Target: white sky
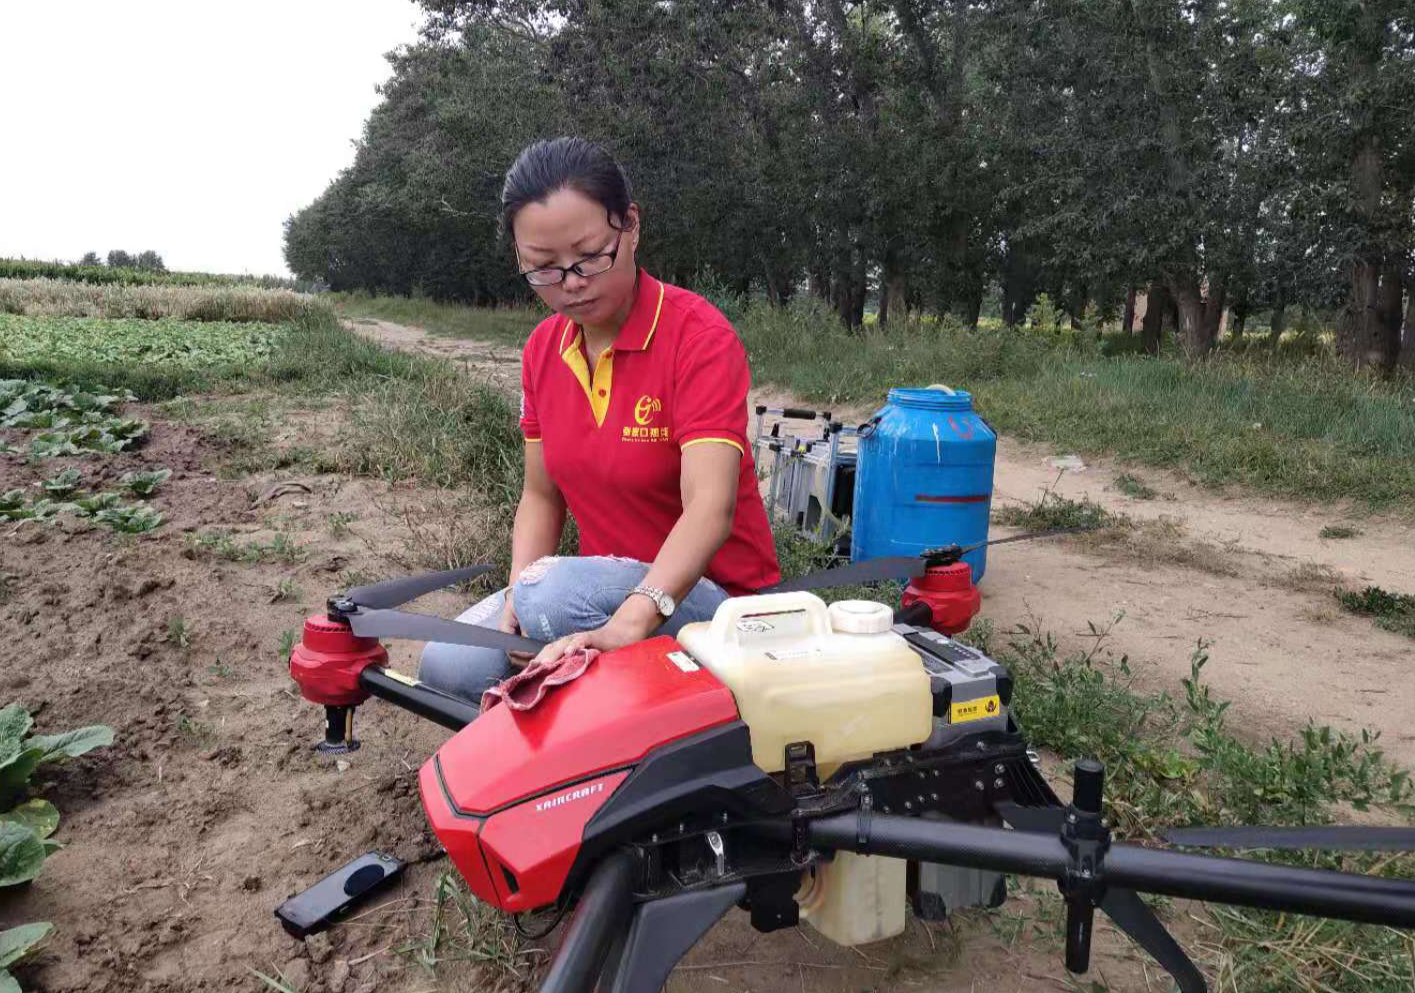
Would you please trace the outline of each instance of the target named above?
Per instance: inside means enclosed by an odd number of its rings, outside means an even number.
[[[283,219],[315,198],[353,157],[352,143],[378,99],[374,87],[390,75],[383,53],[415,40],[420,11],[408,0],[245,0],[238,4],[199,0],[0,0],[0,256],[75,260],[86,251],[157,249],[170,269],[287,274],[281,251]]]

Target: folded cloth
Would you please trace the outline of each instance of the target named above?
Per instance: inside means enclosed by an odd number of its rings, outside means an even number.
[[[497,685],[485,691],[481,699],[480,712],[485,713],[499,702],[503,702],[512,710],[527,711],[539,704],[550,689],[572,681],[582,675],[599,654],[598,650],[589,648],[581,651],[573,652],[547,663],[533,663]]]

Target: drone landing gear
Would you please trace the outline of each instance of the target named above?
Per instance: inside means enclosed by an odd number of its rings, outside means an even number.
[[[1073,801],[1068,808],[1030,808],[1011,803],[999,805],[999,812],[1016,830],[1058,834],[1070,857],[1070,864],[1059,884],[1067,905],[1065,963],[1068,970],[1079,975],[1089,969],[1094,912],[1097,908],[1164,967],[1176,981],[1180,993],[1207,993],[1207,984],[1199,970],[1135,891],[1108,885],[1105,876],[1105,858],[1111,844],[1111,831],[1101,816],[1105,767],[1097,761],[1081,760],[1075,765]]]
[[[353,733],[353,720],[355,707],[351,705],[325,705],[326,724],[324,740],[312,747],[317,753],[334,755],[345,754],[359,749],[361,743],[355,739]]]

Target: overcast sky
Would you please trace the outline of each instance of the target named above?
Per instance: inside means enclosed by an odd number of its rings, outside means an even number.
[[[352,142],[378,98],[373,88],[390,74],[382,54],[415,39],[419,13],[409,0],[244,0],[240,3],[178,0],[0,0],[0,257],[76,259],[86,251],[156,249],[171,269],[286,274],[281,248],[282,221],[313,199],[353,156]]]

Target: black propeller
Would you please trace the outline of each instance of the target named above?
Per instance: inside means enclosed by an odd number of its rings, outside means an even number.
[[[478,577],[491,571],[493,566],[478,565],[467,568],[428,573],[380,582],[351,589],[345,594],[345,598],[362,608],[377,609],[398,607],[427,593]]]
[[[846,585],[864,584],[889,580],[913,579],[923,575],[928,568],[950,565],[959,561],[966,555],[981,548],[1005,543],[1049,537],[1092,530],[1090,526],[1073,527],[1026,533],[963,546],[953,544],[914,556],[882,557],[844,566],[822,570],[787,580],[756,592],[764,594],[807,591]]]
[[[1415,852],[1415,828],[1401,828],[1348,826],[1278,827],[1251,826],[1172,828],[1162,832],[1162,837],[1172,844],[1190,847],[1219,847],[1237,849],[1321,849],[1335,851]]]
[[[473,579],[493,570],[490,565],[479,565],[466,568],[427,573],[354,588],[330,601],[331,617],[336,613],[347,619],[353,632],[360,637],[393,638],[445,643],[537,654],[547,643],[490,628],[428,615],[392,609],[435,590]]]
[[[389,609],[361,609],[346,616],[354,633],[361,637],[394,638],[447,643],[537,654],[547,643],[494,629],[428,615]]]

